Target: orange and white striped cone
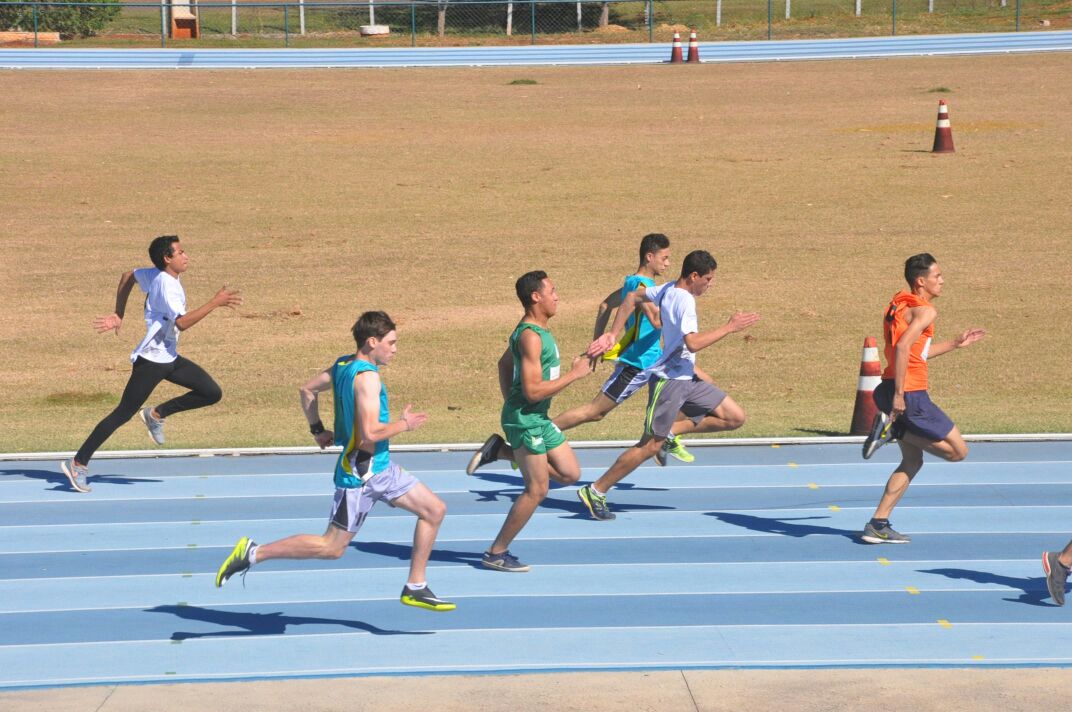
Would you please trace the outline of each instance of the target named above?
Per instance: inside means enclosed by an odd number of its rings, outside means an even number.
[[[679,32],[674,31],[670,63],[683,63],[681,39]]]
[[[700,59],[697,35],[696,31],[692,30],[690,34],[687,57],[687,63],[701,63]]]
[[[861,362],[856,399],[851,423],[850,434],[855,435],[867,435],[878,410],[873,399],[873,391],[881,383],[881,364],[879,358],[876,338],[870,336],[865,338]]]
[[[951,153],[955,152],[947,104],[945,100],[940,100],[938,110],[937,122],[932,153]]]

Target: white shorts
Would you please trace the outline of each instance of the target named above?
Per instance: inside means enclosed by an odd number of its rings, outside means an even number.
[[[363,524],[368,514],[379,500],[384,500],[393,507],[393,501],[404,495],[419,483],[418,479],[391,461],[388,467],[366,479],[360,488],[336,488],[330,519],[330,525],[351,533],[357,533]]]

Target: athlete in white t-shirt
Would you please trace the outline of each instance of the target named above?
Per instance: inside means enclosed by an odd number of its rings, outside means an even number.
[[[746,329],[758,321],[759,314],[736,311],[722,327],[704,332],[699,331],[695,299],[706,292],[712,284],[717,266],[715,259],[707,251],[697,250],[688,254],[684,260],[680,276],[676,281],[655,287],[641,287],[627,295],[609,332],[592,342],[587,352],[590,357],[598,356],[615,344],[628,316],[638,303],[650,302],[659,307],[662,329],[663,353],[650,368],[649,395],[644,434],[638,443],[624,452],[597,481],[580,489],[578,495],[594,517],[601,520],[615,518],[606,502],[606,495],[613,486],[646,460],[658,453],[672,428],[678,434],[735,430],[745,423],[745,414],[742,408],[695,366],[695,354],[730,334]]]
[[[189,259],[176,235],[156,237],[149,246],[149,256],[155,266],[126,272],[122,275],[117,291],[115,313],[94,319],[94,326],[99,333],[119,332],[131,290],[136,282],[146,295],[144,314],[147,330],[144,338],[131,354],[132,371],[118,406],[97,425],[72,460],[61,463],[62,470],[77,491],[88,492],[88,464],[94,453],[112,433],[139,411],[152,439],[158,444],[164,443],[163,420],[173,414],[214,404],[222,398],[222,392],[211,376],[195,363],[177,354],[178,333],[194,325],[217,307],[235,307],[243,302],[237,291],[222,287],[210,301],[194,311],[187,312],[185,293],[178,278],[187,270]],[[189,388],[189,392],[155,407],[142,407],[156,386],[164,380]]]

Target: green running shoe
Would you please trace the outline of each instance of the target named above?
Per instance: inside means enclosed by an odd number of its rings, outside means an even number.
[[[695,461],[695,456],[687,450],[680,439],[671,434],[666,440],[663,447],[667,454],[682,462],[689,463]]]
[[[215,585],[218,589],[232,576],[239,573],[245,573],[250,567],[250,551],[256,544],[247,537],[242,537],[237,543],[230,554],[225,560],[218,570],[215,581]]]

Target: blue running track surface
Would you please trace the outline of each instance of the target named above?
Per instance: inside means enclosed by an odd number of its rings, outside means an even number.
[[[660,64],[670,59],[667,43],[649,44],[551,45],[430,48],[280,49],[129,49],[76,49],[68,48],[0,49],[0,68],[25,69],[146,69],[198,68],[219,69],[272,68],[527,66],[635,64]],[[1072,50],[1072,32],[1066,31],[1028,32],[794,40],[699,43],[703,62],[778,61],[869,58],[914,56],[996,54]]]
[[[1063,547],[1072,531],[1072,442],[976,443],[963,463],[929,461],[892,517],[895,528],[914,537],[909,545],[865,545],[857,539],[898,456],[893,446],[864,463],[855,444],[694,448],[696,463],[641,467],[609,496],[616,521],[591,521],[572,488],[554,488],[511,550],[534,569],[528,574],[485,571],[478,563],[520,489],[520,477],[502,462],[466,477],[466,453],[402,453],[396,459],[443,497],[449,509],[430,563],[429,580],[436,593],[459,604],[456,612],[435,613],[402,606],[398,598],[406,577],[414,517],[379,504],[346,555],[339,561],[269,561],[216,590],[213,573],[241,535],[263,543],[294,533],[322,533],[331,502],[333,455],[95,460],[89,495],[72,492],[55,462],[0,461],[0,688],[114,683],[382,674],[734,667],[1069,665],[1070,618],[1048,598],[1040,562],[1041,551]],[[619,451],[580,450],[585,482],[597,478]]]

